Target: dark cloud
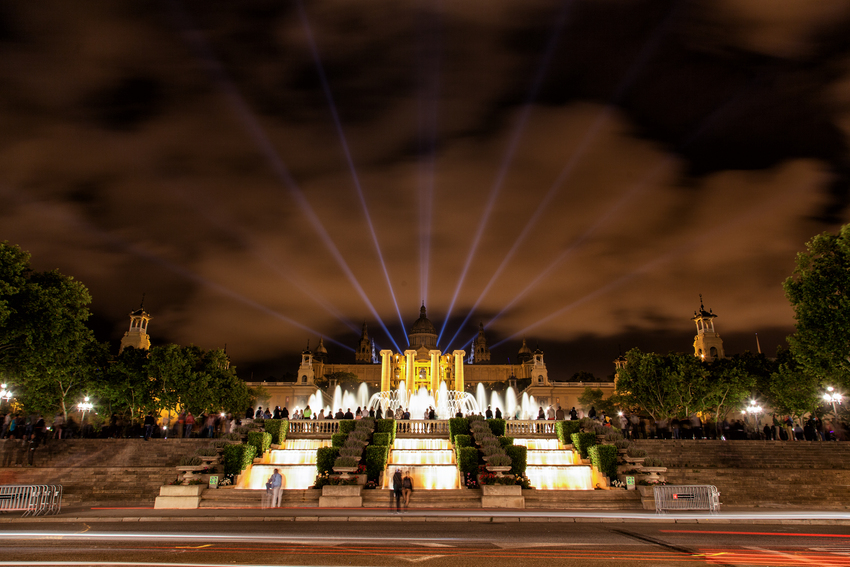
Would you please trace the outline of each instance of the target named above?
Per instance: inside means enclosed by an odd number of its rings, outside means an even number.
[[[304,2],[304,10],[338,115],[335,125],[297,4],[277,1],[213,2],[193,1],[119,4],[11,3],[0,9],[0,222],[2,237],[29,249],[38,269],[58,268],[84,281],[92,291],[98,332],[116,342],[125,330],[126,315],[146,292],[154,341],[227,347],[241,372],[276,375],[292,370],[307,340],[323,335],[332,357],[344,362],[365,318],[381,347],[400,342],[424,298],[438,330],[448,317],[442,347],[459,348],[485,323],[496,361],[513,357],[523,337],[541,345],[556,377],[586,370],[605,376],[618,349],[689,350],[692,339],[690,317],[702,292],[718,314],[728,353],[746,349],[757,331],[767,352],[791,332],[794,318],[780,287],[807,238],[847,221],[850,118],[850,12],[840,0],[741,1],[483,0],[442,4],[438,12],[419,3],[383,0],[365,5],[343,0]]]

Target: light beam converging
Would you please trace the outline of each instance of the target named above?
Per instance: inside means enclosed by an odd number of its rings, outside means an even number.
[[[657,48],[671,22],[679,4],[673,7],[668,15],[653,33],[630,66],[615,90],[608,104],[599,112],[551,186],[490,279],[448,343],[448,350],[507,266],[522,244],[536,226],[541,216],[548,210],[549,206],[572,173],[603,126],[612,115],[617,104],[619,104],[640,71],[647,63]]]
[[[86,233],[105,242],[110,246],[132,254],[158,265],[182,277],[246,305],[281,321],[326,339],[330,342],[350,351],[356,350],[351,347],[326,336],[322,333],[265,306],[226,287],[144,249],[114,234],[108,233],[77,217],[62,213],[58,220],[70,226],[75,233]],[[21,197],[25,192],[18,191],[14,192],[6,192],[8,197],[13,198],[19,203],[31,203]]]
[[[589,227],[564,251],[557,257],[520,292],[493,317],[484,328],[488,327],[497,320],[535,287],[560,264],[565,260],[593,234],[605,226],[615,213],[622,209],[624,205],[646,189],[659,176],[668,168],[675,164],[675,156],[671,154],[664,157],[648,172],[646,176],[630,187],[617,202],[613,205]],[[679,152],[693,143],[718,120],[721,115],[726,112],[743,97],[755,81],[754,79],[726,102],[715,110],[701,122],[698,128],[679,145]]]
[[[523,335],[531,330],[576,308],[611,291],[648,272],[685,254],[689,253],[702,244],[716,238],[721,234],[746,223],[752,223],[755,219],[768,215],[786,201],[798,195],[795,187],[778,198],[771,199],[768,206],[762,203],[744,214],[738,216],[732,220],[709,231],[701,233],[696,237],[677,247],[667,253],[644,264],[638,268],[603,286],[562,308],[548,315],[518,331],[510,336],[494,344],[491,348],[495,348],[509,340]]]
[[[258,120],[237,88],[213,53],[202,34],[194,25],[190,16],[180,3],[171,3],[175,17],[179,20],[179,27],[185,40],[213,82],[220,90],[227,100],[239,121],[278,179],[287,189],[303,214],[308,220],[349,281],[393,344],[400,350],[388,329],[356,277],[332,239],[277,152]]]
[[[439,28],[437,22],[437,15],[440,11],[440,0],[433,0],[434,7],[430,10],[426,0],[423,10],[426,22],[420,27],[423,35],[437,36],[425,41],[425,46],[420,46],[420,56],[423,61],[419,66],[423,70],[420,89],[418,118],[419,126],[419,235],[420,257],[420,296],[427,306],[428,300],[430,265],[430,241],[433,212],[435,173],[435,159],[438,125],[437,116],[440,68],[439,49]]]
[[[320,79],[323,89],[346,159],[361,206],[374,244],[401,327],[404,337],[406,333],[404,324],[374,226],[367,206],[365,198],[341,122],[318,50],[303,4],[302,0],[296,2],[301,21]],[[389,330],[380,322],[385,331],[389,336]]]
[[[559,13],[544,54],[531,86],[516,127],[512,135],[488,198],[481,218],[443,323],[438,336],[437,342],[438,346],[450,318],[459,293],[478,247],[500,191],[532,109],[533,102],[537,97],[555,50],[559,38],[566,21],[569,10],[573,4],[572,0],[567,0]]]
[[[193,211],[201,216],[221,231],[227,232],[235,239],[256,258],[277,275],[294,286],[302,293],[311,299],[355,333],[359,333],[360,329],[349,320],[344,314],[323,298],[313,292],[311,288],[295,275],[294,271],[271,260],[271,253],[267,251],[265,247],[235,223],[226,221],[213,213],[200,202],[193,200],[182,191],[177,189],[176,193],[193,206]]]

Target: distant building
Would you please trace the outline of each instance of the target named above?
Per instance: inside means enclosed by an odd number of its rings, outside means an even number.
[[[149,323],[152,317],[144,310],[143,301],[140,308],[130,313],[130,328],[123,336],[120,343],[119,354],[126,348],[131,347],[138,349],[149,350],[151,345],[149,336],[147,332]]]
[[[700,310],[694,312],[692,319],[696,325],[697,329],[697,334],[694,338],[694,355],[704,361],[711,362],[719,358],[725,358],[725,354],[722,340],[719,334],[715,331],[714,320],[717,316],[711,310],[705,311],[702,296],[700,293]]]

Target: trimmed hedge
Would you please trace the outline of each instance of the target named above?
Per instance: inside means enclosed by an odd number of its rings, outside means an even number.
[[[272,434],[265,432],[249,432],[247,436],[247,443],[255,447],[256,449],[257,456],[262,456],[270,448],[272,441]]]
[[[459,418],[455,417],[449,419],[449,428],[450,440],[454,441],[455,436],[460,435],[469,435],[470,431],[469,418]]]
[[[385,468],[389,452],[389,447],[385,445],[371,445],[366,447],[365,454],[365,460],[367,479],[377,482],[381,472]],[[380,435],[387,435],[386,432]]]
[[[580,454],[582,458],[588,458],[588,449],[596,444],[597,442],[595,433],[575,433],[570,436],[574,447]]]
[[[509,445],[504,448],[506,454],[510,457],[512,462],[510,474],[519,475],[524,475],[527,467],[527,447],[519,445]]]
[[[334,433],[332,436],[332,447],[341,447],[345,444],[348,434],[344,433]]]
[[[456,450],[458,467],[461,473],[476,474],[478,473],[479,461],[479,452],[477,448],[471,447],[457,447]]]
[[[372,444],[378,446],[390,446],[390,441],[391,433],[374,433],[373,435]]]
[[[501,446],[504,447],[509,446],[514,444],[514,437],[500,436],[498,440]]]
[[[264,428],[266,432],[272,435],[272,443],[280,445],[285,441],[289,426],[289,421],[280,419],[270,419],[265,421]]]
[[[459,434],[454,437],[454,445],[456,448],[461,447],[472,447],[473,445],[471,436],[462,434]]]
[[[380,419],[376,420],[375,427],[375,433],[390,433],[390,441],[387,445],[391,445],[395,439],[396,435],[397,422],[393,419]]]
[[[240,444],[230,444],[225,447],[223,452],[224,456],[224,471],[225,475],[239,475],[248,465],[252,464],[256,454],[256,447],[252,445]]]
[[[588,454],[593,465],[602,473],[606,475],[610,478],[617,478],[617,460],[618,452],[616,447],[612,445],[594,445],[588,449]]]
[[[493,434],[498,437],[505,435],[506,427],[506,419],[488,419],[487,422]]]
[[[354,429],[356,425],[356,420],[339,420],[339,433],[347,434],[351,433]]]
[[[572,440],[571,439],[572,434],[580,432],[581,426],[579,420],[556,421],[555,425],[555,430],[559,440],[562,445],[566,445],[571,444]]]
[[[335,462],[339,455],[339,447],[322,447],[317,450],[317,468],[318,474],[331,473]]]

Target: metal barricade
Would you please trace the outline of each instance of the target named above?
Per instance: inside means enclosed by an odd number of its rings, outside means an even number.
[[[63,490],[61,485],[0,485],[0,512],[17,511],[24,511],[23,516],[47,514],[58,514],[61,509],[61,502]]]
[[[711,485],[684,485],[672,486],[654,486],[654,494],[656,513],[661,514],[668,510],[678,511],[683,510],[708,510],[713,513],[719,511],[720,505],[720,494],[716,487]]]

